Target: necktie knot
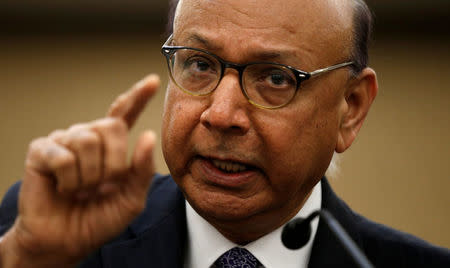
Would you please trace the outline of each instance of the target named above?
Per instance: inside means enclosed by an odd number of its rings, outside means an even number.
[[[218,258],[214,264],[214,267],[223,268],[254,268],[261,267],[261,263],[247,250],[243,248],[235,247],[226,252]]]

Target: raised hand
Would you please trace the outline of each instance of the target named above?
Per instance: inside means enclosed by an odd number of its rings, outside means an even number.
[[[7,267],[70,267],[122,231],[144,209],[147,192],[154,172],[153,156],[152,152],[155,144],[155,137],[152,131],[144,132],[138,140],[130,163],[127,163],[128,133],[148,101],[159,86],[159,78],[155,75],[150,75],[117,98],[111,106],[106,118],[87,123],[75,125],[66,130],[58,130],[45,137],[34,140],[30,145],[26,158],[25,173],[19,196],[19,209],[18,216],[11,230],[7,232],[0,244],[0,266]]]

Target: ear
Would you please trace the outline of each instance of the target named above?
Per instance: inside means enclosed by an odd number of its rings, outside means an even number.
[[[366,68],[356,77],[351,79],[348,84],[345,94],[345,108],[341,118],[341,122],[338,134],[338,138],[335,150],[336,152],[341,153],[345,151],[354,141],[361,127],[373,101],[377,95],[378,89],[376,74],[374,70],[370,68]]]

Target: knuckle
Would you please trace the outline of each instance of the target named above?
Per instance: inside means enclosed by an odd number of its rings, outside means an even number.
[[[82,123],[78,123],[76,124],[75,124],[69,127],[67,131],[70,132],[76,132],[86,128],[86,124]]]
[[[60,137],[64,135],[65,131],[60,129],[58,129],[53,131],[49,134],[48,138],[49,137],[51,139],[55,140],[60,138]]]
[[[123,135],[127,133],[127,126],[124,120],[116,118],[111,118],[107,127],[108,130],[119,135]]]
[[[48,156],[50,148],[54,147],[47,137],[41,137],[35,139],[31,142],[30,142],[25,162],[26,166],[32,166],[37,167],[39,166],[44,167],[41,165],[48,161]]]
[[[99,146],[100,142],[100,138],[95,134],[89,131],[84,131],[78,134],[75,138],[75,140],[77,144],[76,146],[80,149],[84,151],[92,152],[97,150]]]
[[[45,144],[47,140],[48,139],[44,137],[40,137],[31,141],[28,148],[28,151],[33,153],[41,150],[44,144]]]
[[[41,137],[35,139],[30,142],[26,156],[25,162],[25,166],[26,170],[31,169],[42,171],[46,171],[49,167],[49,154],[54,156],[54,152],[49,152],[50,148],[54,147],[50,141],[45,137]]]
[[[67,153],[63,153],[59,150],[55,150],[54,148],[50,148],[45,152],[48,156],[50,166],[52,169],[65,170],[72,168],[77,165],[76,164],[76,159],[74,155],[72,154]]]
[[[127,126],[124,120],[117,118],[111,117],[107,117],[93,122],[92,121],[91,128],[96,130],[102,133],[110,133],[122,135],[127,133]]]

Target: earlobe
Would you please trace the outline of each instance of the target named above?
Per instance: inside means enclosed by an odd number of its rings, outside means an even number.
[[[376,96],[378,91],[378,87],[375,70],[366,67],[357,77],[348,82],[348,87],[345,93],[345,99],[346,111],[342,114],[340,127],[337,140],[335,151],[341,153],[348,149],[355,139]]]

